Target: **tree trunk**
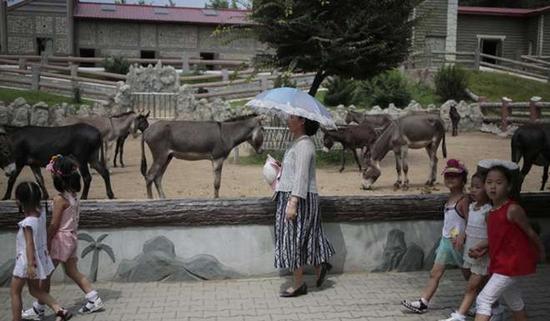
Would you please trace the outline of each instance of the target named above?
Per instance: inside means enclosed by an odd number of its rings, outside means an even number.
[[[312,84],[308,93],[310,96],[315,97],[316,94],[322,82],[326,77],[327,75],[321,70],[319,70],[315,76],[314,80]]]

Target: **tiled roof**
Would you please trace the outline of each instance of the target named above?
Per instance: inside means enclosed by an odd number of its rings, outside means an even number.
[[[524,17],[535,16],[541,14],[545,12],[550,11],[550,6],[533,9],[513,8],[482,7],[459,6],[458,10],[458,14],[467,15],[483,15],[496,16],[519,17]]]
[[[180,7],[156,6],[146,5],[124,4],[86,3],[78,2],[73,15],[77,18],[142,21],[191,23],[198,24],[234,25],[239,24],[250,24],[246,16],[251,12],[246,10],[226,9],[217,10],[211,9]]]

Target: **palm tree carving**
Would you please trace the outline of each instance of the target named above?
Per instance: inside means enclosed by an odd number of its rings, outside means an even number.
[[[110,257],[113,263],[116,261],[113,249],[108,245],[101,243],[109,234],[103,234],[98,237],[95,241],[93,237],[86,233],[78,233],[78,239],[91,243],[83,250],[81,254],[81,258],[83,258],[88,254],[93,251],[93,255],[90,270],[90,277],[92,282],[96,282],[97,278],[99,255],[100,252],[103,251]]]

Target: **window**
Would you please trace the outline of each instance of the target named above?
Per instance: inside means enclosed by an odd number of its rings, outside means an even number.
[[[215,60],[216,54],[217,53],[205,52],[201,52],[200,54],[200,58],[203,60]],[[214,69],[214,65],[205,65],[206,69],[208,70],[212,70]]]
[[[50,56],[53,52],[53,40],[50,38],[36,38],[36,43],[37,53],[38,55],[42,55],[42,53],[46,53],[46,55]]]
[[[87,48],[80,48],[79,51],[79,56],[82,57],[86,57],[91,58],[96,57],[96,53],[95,49]],[[79,64],[82,67],[95,67],[95,63],[91,62],[83,62]]]

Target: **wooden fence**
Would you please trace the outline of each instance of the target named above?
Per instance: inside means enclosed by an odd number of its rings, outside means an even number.
[[[544,118],[542,113],[544,109],[550,113],[550,102],[542,102],[540,97],[532,97],[529,102],[512,102],[512,100],[504,96],[500,102],[480,102],[480,107],[484,115],[484,121],[499,123],[501,130],[506,131],[509,125],[513,123],[520,124],[531,122],[546,123],[550,123],[550,118]],[[491,116],[492,113],[496,116]]]
[[[471,52],[432,51],[428,50],[425,52],[415,52],[410,55],[405,65],[408,69],[425,68],[433,69],[450,64],[458,64],[469,69],[478,70],[482,67],[514,73],[546,81],[550,80],[550,62],[545,60],[546,58],[550,59],[550,57],[540,56],[521,56],[521,61],[482,53],[478,50]]]

